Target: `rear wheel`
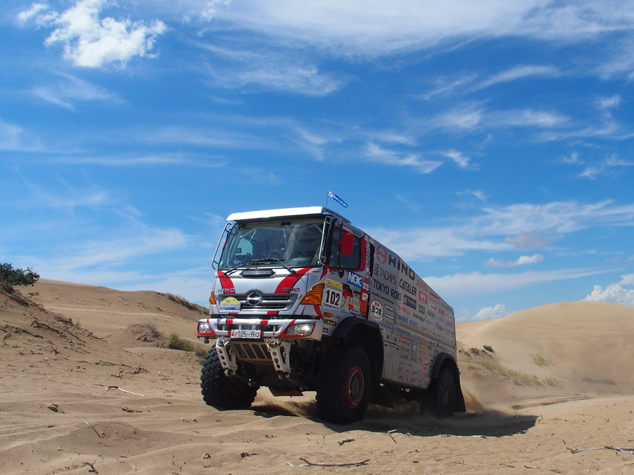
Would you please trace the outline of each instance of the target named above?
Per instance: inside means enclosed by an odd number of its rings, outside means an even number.
[[[237,378],[229,378],[225,375],[217,354],[215,347],[211,347],[206,356],[201,375],[201,390],[205,403],[218,409],[245,409],[250,407],[256,395],[257,389],[250,387],[242,381]]]
[[[321,364],[317,377],[317,409],[320,418],[329,422],[341,424],[347,424],[361,420],[364,416],[368,406],[372,387],[370,362],[366,353],[361,347],[348,345],[340,345],[330,349]]]
[[[457,394],[456,383],[454,375],[450,368],[446,367],[440,371],[438,379],[432,384],[428,390],[427,404],[432,413],[438,417],[445,418],[453,416],[455,410]]]

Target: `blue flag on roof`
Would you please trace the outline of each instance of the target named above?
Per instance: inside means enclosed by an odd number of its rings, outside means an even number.
[[[348,204],[338,196],[333,193],[329,191],[328,196],[341,205],[345,208],[348,208]]]

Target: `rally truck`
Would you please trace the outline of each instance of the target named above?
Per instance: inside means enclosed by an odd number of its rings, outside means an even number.
[[[442,418],[465,410],[457,363],[454,310],[396,254],[336,212],[324,207],[305,207],[238,213],[229,216],[213,259],[215,274],[210,297],[210,316],[198,321],[197,336],[213,343],[206,356],[201,375],[202,397],[207,404],[219,409],[250,408],[259,387],[268,387],[273,395],[302,395],[304,391],[316,391],[316,404],[319,417],[328,422],[347,424],[363,419],[370,402],[390,406],[402,398],[421,401],[423,408]]]

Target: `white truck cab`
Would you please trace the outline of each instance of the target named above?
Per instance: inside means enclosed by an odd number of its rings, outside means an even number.
[[[201,377],[202,395],[207,404],[224,409],[250,407],[259,386],[267,386],[274,395],[299,395],[308,390],[317,391],[317,410],[323,420],[345,424],[362,419],[370,402],[389,405],[399,398],[420,400],[438,416],[450,416],[456,411],[465,411],[456,358],[455,322],[452,308],[394,253],[332,210],[321,207],[305,207],[230,214],[214,257],[213,265],[216,270],[210,298],[210,316],[198,322],[197,335],[206,341],[215,340],[206,358]]]

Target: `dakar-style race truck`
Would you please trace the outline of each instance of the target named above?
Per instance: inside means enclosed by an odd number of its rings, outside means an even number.
[[[457,364],[454,310],[436,293],[397,255],[334,211],[321,207],[305,207],[230,214],[214,256],[213,266],[216,271],[210,298],[210,317],[198,321],[197,335],[205,341],[215,340],[206,357],[201,376],[202,396],[207,404],[220,409],[249,408],[259,387],[266,385],[274,395],[301,395],[303,391],[315,391],[319,417],[326,421],[343,424],[362,420],[370,402],[391,406],[398,399],[418,400],[440,418],[466,411]]]

